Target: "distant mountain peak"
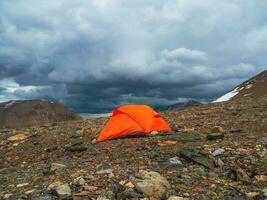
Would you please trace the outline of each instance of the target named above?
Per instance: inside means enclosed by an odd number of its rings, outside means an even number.
[[[192,106],[201,105],[201,103],[195,100],[190,100],[183,102],[179,102],[174,104],[163,106],[157,106],[153,108],[156,109],[158,111],[162,111],[174,109],[179,108],[184,108]]]

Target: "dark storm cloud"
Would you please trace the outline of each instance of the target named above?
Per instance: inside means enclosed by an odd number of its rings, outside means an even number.
[[[6,91],[6,88],[2,87],[0,87],[0,92]]]
[[[2,0],[0,6],[0,87],[6,88],[0,92],[0,101],[16,98],[20,99],[39,98],[58,100],[81,112],[96,112],[111,109],[118,105],[128,103],[147,103],[153,105],[170,104],[186,99],[210,100],[222,94],[244,80],[266,68],[267,52],[266,44],[267,40],[267,16],[266,12],[267,2],[261,1],[225,0],[221,1],[207,0],[197,2],[192,0],[151,0],[147,1],[95,0],[90,1],[80,0],[75,1],[61,0],[52,3],[46,0],[35,1],[31,0],[18,1],[14,0]]]

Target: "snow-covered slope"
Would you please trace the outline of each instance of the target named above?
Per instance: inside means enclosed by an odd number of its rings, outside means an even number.
[[[235,88],[235,89],[227,93],[221,97],[214,101],[213,102],[213,103],[224,102],[224,101],[228,101],[232,98],[238,94],[240,89],[239,88]]]
[[[212,102],[213,103],[223,102],[228,101],[234,99],[238,99],[248,97],[252,97],[267,96],[267,70],[255,76],[236,87],[232,90],[221,97]]]

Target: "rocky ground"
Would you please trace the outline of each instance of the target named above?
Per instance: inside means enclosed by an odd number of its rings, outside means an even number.
[[[106,118],[58,123],[45,126],[20,129],[16,130],[4,129],[0,130],[0,199],[29,199],[40,200],[63,199],[85,200],[92,199],[166,199],[173,200],[200,199],[204,200],[213,199],[231,200],[236,199],[267,199],[267,97],[255,98],[249,98],[223,103],[195,106],[184,109],[177,109],[161,113],[173,129],[173,133],[161,134],[148,137],[114,140],[96,144],[91,144],[91,140],[95,138],[106,122]]]

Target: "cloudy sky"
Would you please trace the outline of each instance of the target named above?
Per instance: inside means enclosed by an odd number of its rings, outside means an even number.
[[[239,83],[267,68],[267,0],[109,0],[59,0],[55,1],[45,0],[0,0],[0,102],[12,99],[30,99],[34,98],[51,99],[61,102],[79,112],[100,112],[108,110],[125,103],[144,103],[152,105],[166,105],[189,99],[208,101],[218,97]]]

